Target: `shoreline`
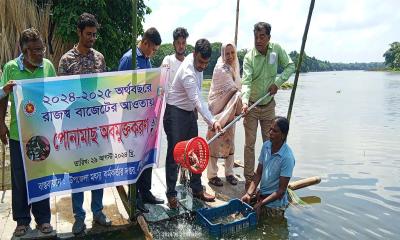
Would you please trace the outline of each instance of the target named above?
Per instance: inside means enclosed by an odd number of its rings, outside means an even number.
[[[211,85],[211,79],[204,79],[202,83],[202,87],[203,91],[205,89],[209,89]],[[292,89],[293,87],[293,83],[287,82],[285,82],[280,88],[280,89],[285,90]]]

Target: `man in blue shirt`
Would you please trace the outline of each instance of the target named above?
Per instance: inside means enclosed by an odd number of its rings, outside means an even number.
[[[137,69],[145,69],[152,68],[151,64],[150,59],[155,53],[158,49],[161,43],[161,38],[159,33],[156,28],[152,27],[147,30],[144,34],[142,40],[138,44],[136,51],[136,63]],[[128,70],[132,70],[132,48],[124,54],[120,60],[118,71]]]
[[[156,28],[153,27],[146,30],[141,41],[138,44],[136,50],[136,63],[137,69],[145,69],[152,68],[151,64],[150,59],[158,49],[161,43],[161,37],[159,33]],[[162,204],[164,201],[161,199],[157,198],[150,192],[151,186],[152,168],[146,168],[139,177],[137,181],[137,207],[140,211],[148,213],[149,211],[144,205],[144,203],[157,204]],[[130,49],[121,57],[118,71],[128,70],[132,70],[132,49]]]
[[[257,195],[257,202],[254,206],[254,209],[259,216],[262,210],[269,215],[278,215],[283,216],[285,210],[288,205],[287,188],[288,184],[293,172],[295,161],[292,151],[286,143],[287,134],[289,129],[289,123],[287,119],[283,117],[276,117],[273,121],[269,132],[270,136],[270,140],[266,141],[263,145],[259,159],[259,163],[255,175],[254,179],[250,184],[249,188],[246,193],[242,198],[242,201],[249,202],[251,197],[255,192],[257,186],[260,182],[260,189]]]

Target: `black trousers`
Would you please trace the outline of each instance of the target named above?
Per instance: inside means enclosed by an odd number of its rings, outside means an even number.
[[[50,209],[50,203],[49,198],[33,203],[28,205],[27,197],[27,193],[23,161],[21,153],[20,143],[21,142],[9,139],[9,143],[10,151],[11,169],[12,191],[12,206],[13,220],[17,222],[17,225],[29,225],[31,221],[30,211],[32,208],[32,213],[35,218],[36,224],[50,223],[51,214]]]
[[[198,137],[198,130],[197,119],[196,115],[194,111],[186,111],[179,108],[175,106],[167,104],[165,112],[163,121],[164,125],[164,129],[167,136],[168,146],[166,160],[166,177],[167,191],[166,193],[167,197],[177,197],[177,192],[175,189],[178,176],[178,166],[175,161],[173,155],[173,150],[176,144],[181,141],[188,140],[194,137]],[[192,174],[190,180],[190,186],[192,189],[193,193],[198,193],[204,190],[201,184],[201,174]]]
[[[151,189],[152,177],[152,167],[145,169],[139,177],[136,184],[137,188],[137,193],[138,191],[137,197],[148,198],[149,194],[151,194],[150,189]]]

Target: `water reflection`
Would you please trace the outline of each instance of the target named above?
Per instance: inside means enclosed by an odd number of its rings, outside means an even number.
[[[305,202],[305,203],[309,205],[314,204],[320,204],[321,202],[321,198],[317,196],[304,196],[300,198],[302,199],[301,200]]]

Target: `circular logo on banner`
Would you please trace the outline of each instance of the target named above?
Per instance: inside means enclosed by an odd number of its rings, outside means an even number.
[[[33,136],[26,144],[26,154],[31,161],[42,161],[46,159],[49,156],[50,152],[50,146],[49,142],[47,138],[43,136]]]
[[[36,108],[33,102],[29,101],[27,101],[24,105],[24,111],[25,115],[30,116],[31,116],[36,112]]]

